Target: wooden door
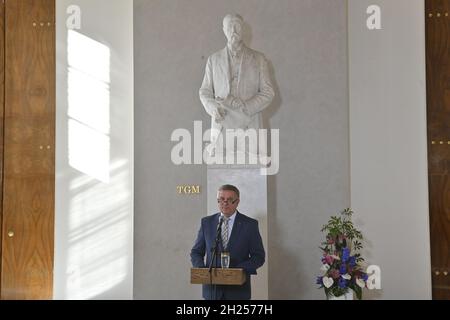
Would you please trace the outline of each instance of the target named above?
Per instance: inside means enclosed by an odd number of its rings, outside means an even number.
[[[431,251],[433,299],[450,299],[450,177],[450,39],[450,0],[426,0],[426,7],[427,91],[428,143],[429,187]]]
[[[1,299],[51,299],[53,283],[54,213],[54,197],[55,81],[55,0],[6,0],[4,9],[5,13],[5,80],[3,201],[1,283]]]
[[[5,5],[4,1],[0,1],[0,299],[1,297],[1,279],[2,259],[1,259],[3,250],[2,249],[2,231],[3,227],[2,218],[2,204],[3,192],[2,194],[3,186],[3,147],[4,113],[4,97],[5,85],[4,87],[5,73],[4,63],[5,57],[4,53],[5,43],[5,31],[4,27],[5,15]]]

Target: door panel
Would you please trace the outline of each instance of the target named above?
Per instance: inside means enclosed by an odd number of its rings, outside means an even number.
[[[427,89],[428,147],[429,181],[430,225],[433,299],[450,299],[450,175],[450,37],[450,0],[426,0],[426,7]]]
[[[3,184],[3,146],[4,112],[4,89],[5,91],[4,82],[5,78],[4,59],[5,59],[4,52],[5,44],[4,35],[5,37],[4,21],[5,5],[3,1],[0,1],[0,294],[1,292],[1,273],[2,259],[1,259],[3,251],[2,248],[2,219],[3,213],[2,215]]]
[[[5,10],[5,26],[6,31],[5,42],[5,64],[6,76],[5,80],[4,149],[3,210],[3,245],[1,279],[1,299],[51,299],[53,283],[54,187],[55,61],[55,35],[54,0],[7,0]]]

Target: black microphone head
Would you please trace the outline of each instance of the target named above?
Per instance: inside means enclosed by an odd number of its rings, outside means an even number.
[[[223,216],[220,216],[219,218],[219,222],[217,226],[217,230],[219,230],[220,229],[223,222]]]

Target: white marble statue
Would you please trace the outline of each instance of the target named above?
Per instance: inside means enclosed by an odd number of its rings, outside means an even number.
[[[228,41],[225,48],[215,53],[208,58],[203,82],[199,91],[200,99],[207,113],[212,117],[211,134],[211,152],[216,145],[217,141],[223,139],[224,129],[262,129],[262,111],[271,104],[275,94],[270,78],[268,64],[263,54],[249,48],[243,43],[243,32],[244,22],[241,16],[236,14],[228,14],[223,21],[223,30]]]

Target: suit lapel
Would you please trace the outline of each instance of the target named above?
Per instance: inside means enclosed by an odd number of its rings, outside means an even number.
[[[238,90],[241,91],[241,81],[244,76],[245,75],[247,70],[250,70],[252,65],[254,62],[254,56],[250,49],[249,49],[245,46],[244,45],[242,59],[241,63],[240,68],[238,83]]]
[[[247,71],[247,65],[248,61],[250,58],[250,56],[248,52],[247,47],[244,46],[240,63],[240,69],[237,87],[238,88],[238,92],[240,92],[241,87],[240,86],[242,77],[245,71],[246,69]]]
[[[212,239],[213,243],[215,240],[216,233],[220,217],[221,214],[217,212],[212,220],[212,225],[210,226],[211,230]],[[214,247],[214,243],[213,244]]]
[[[219,66],[224,77],[224,85],[227,87],[223,90],[227,93],[227,95],[230,94],[231,86],[231,73],[229,59],[227,46],[221,52],[221,59],[220,57],[221,62]],[[226,99],[226,95],[224,98],[223,96],[222,98]]]
[[[237,212],[235,220],[233,226],[229,242],[228,243],[228,251],[232,251],[233,246],[236,242],[239,237],[240,231],[241,233],[242,225],[241,214],[238,212]]]

